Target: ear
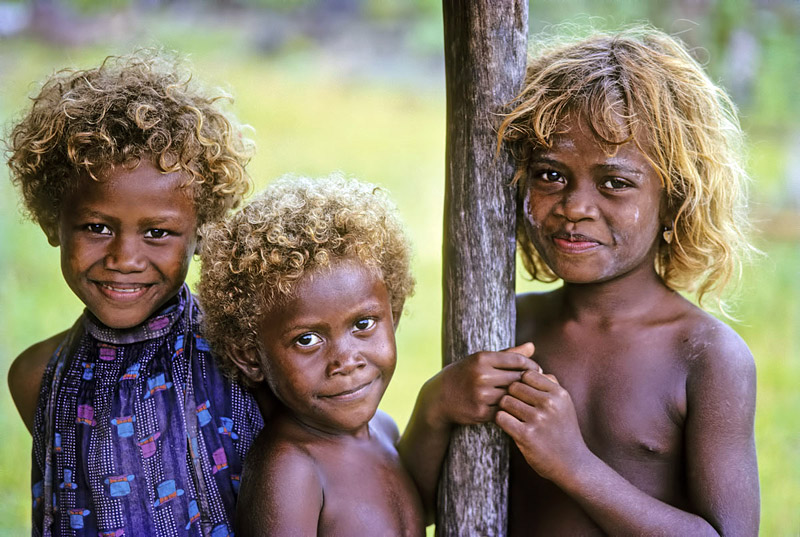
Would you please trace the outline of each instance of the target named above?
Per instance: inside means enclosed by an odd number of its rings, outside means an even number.
[[[261,366],[260,356],[258,350],[254,347],[250,347],[246,349],[235,349],[229,356],[236,365],[248,379],[254,383],[260,383],[265,380],[265,376]]]
[[[51,246],[58,247],[60,246],[60,242],[58,224],[40,223],[40,227],[47,237],[48,242]]]

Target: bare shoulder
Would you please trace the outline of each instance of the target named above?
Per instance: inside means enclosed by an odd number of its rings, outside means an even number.
[[[311,475],[317,473],[315,459],[303,443],[277,433],[268,425],[260,433],[248,452],[245,462],[245,472],[248,479],[253,475],[261,486],[271,480],[279,480],[289,477],[294,473]]]
[[[687,355],[692,368],[731,368],[738,373],[755,372],[755,367],[753,357],[747,345],[738,333],[726,323],[691,304],[682,318],[680,331],[683,343],[687,346]]]
[[[722,321],[692,305],[681,319],[680,333],[683,355],[687,361],[687,396],[696,404],[736,400],[744,418],[753,415],[755,403],[756,381],[756,371],[754,359],[747,345],[734,329]]]
[[[47,365],[53,354],[68,333],[64,331],[33,345],[21,353],[11,364],[8,374],[8,383],[10,392],[19,413],[29,431],[32,431],[35,412],[40,391],[42,378]]]
[[[702,514],[723,535],[757,535],[759,515],[759,486],[754,431],[756,396],[756,371],[753,356],[742,338],[727,324],[696,308],[687,314],[681,328],[688,350],[686,388],[687,411],[684,432],[688,491],[697,512]]]
[[[314,457],[302,446],[285,439],[272,436],[272,432],[264,429],[248,452],[243,473],[236,514],[236,533],[242,535],[284,535],[286,530],[316,529],[323,502],[323,482]]]

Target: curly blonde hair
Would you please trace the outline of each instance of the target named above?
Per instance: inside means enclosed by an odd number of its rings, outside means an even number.
[[[713,83],[679,40],[651,27],[639,26],[609,34],[597,32],[589,37],[554,44],[550,36],[541,42],[540,53],[529,60],[524,88],[499,127],[498,141],[508,143],[516,162],[515,182],[522,188],[530,159],[538,147],[549,147],[568,115],[576,114],[587,121],[598,140],[613,147],[633,140],[660,176],[673,222],[673,241],[661,241],[655,268],[670,288],[696,293],[701,304],[705,295],[715,296],[723,310],[722,291],[732,279],[740,278],[743,261],[754,249],[748,241],[747,190],[749,179],[743,164],[744,137],[738,121],[736,108],[724,90]],[[517,237],[523,263],[534,280],[551,281],[558,279],[539,257],[518,218]]]
[[[334,174],[320,179],[289,176],[282,177],[263,190],[240,211],[223,221],[202,227],[201,275],[198,287],[199,298],[204,308],[204,334],[220,357],[223,370],[241,382],[250,382],[239,371],[231,358],[237,351],[258,348],[258,321],[264,314],[290,296],[298,282],[305,274],[344,258],[355,258],[379,272],[387,288],[394,318],[399,319],[405,301],[413,292],[414,282],[410,269],[410,245],[393,204],[384,190],[373,185]]]
[[[7,141],[12,182],[20,189],[28,215],[48,233],[55,233],[63,198],[86,176],[98,181],[103,172],[116,165],[136,166],[142,159],[150,160],[162,172],[183,172],[187,179],[186,186],[191,185],[199,224],[223,218],[227,211],[239,205],[250,188],[250,180],[244,169],[253,154],[253,143],[242,135],[242,128],[230,114],[221,109],[219,101],[231,98],[222,92],[217,95],[208,95],[194,83],[179,57],[149,48],[126,56],[108,56],[99,67],[85,70],[62,69],[47,79],[22,119],[12,130]]]

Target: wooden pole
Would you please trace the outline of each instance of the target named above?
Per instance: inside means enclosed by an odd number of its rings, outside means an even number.
[[[514,283],[515,273],[515,196],[509,185],[513,174],[512,159],[505,151],[495,154],[498,113],[521,89],[526,62],[528,0],[443,0],[447,110],[446,171],[444,243],[444,285],[443,362],[447,364],[480,350],[496,350],[513,346],[515,321]],[[507,534],[508,444],[501,431],[494,425],[458,428],[452,437],[438,492],[437,534],[443,536],[501,536]]]

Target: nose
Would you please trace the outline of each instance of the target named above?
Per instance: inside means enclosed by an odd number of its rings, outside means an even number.
[[[328,362],[327,371],[328,376],[341,375],[349,375],[359,369],[365,367],[367,363],[365,357],[357,346],[347,343],[337,345],[332,353]]]
[[[146,267],[146,260],[141,251],[141,246],[135,237],[117,235],[110,243],[104,259],[104,267],[109,270],[125,273],[142,272]]]
[[[576,222],[588,219],[595,219],[598,215],[597,201],[596,197],[600,195],[592,181],[578,181],[573,183],[564,189],[561,201],[556,208],[556,213],[572,222]]]

